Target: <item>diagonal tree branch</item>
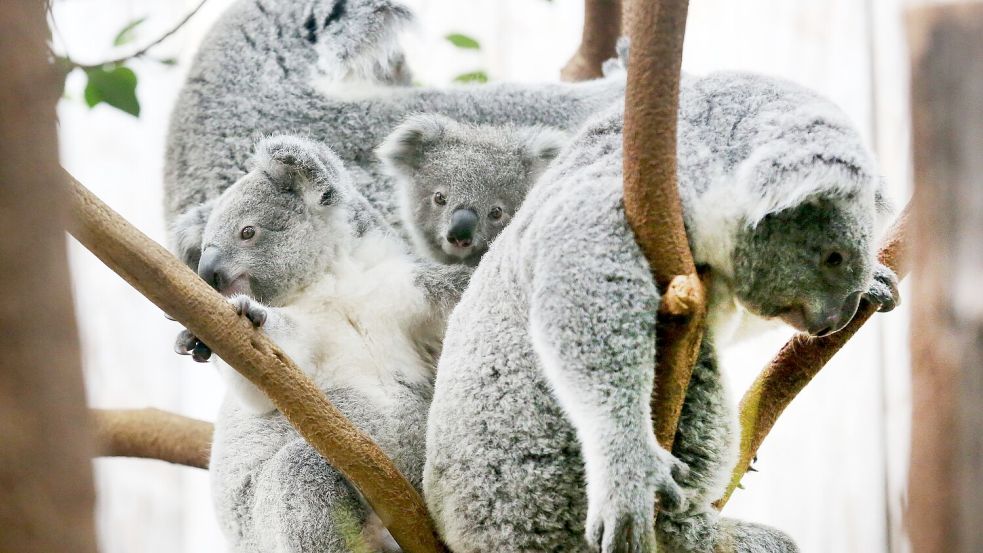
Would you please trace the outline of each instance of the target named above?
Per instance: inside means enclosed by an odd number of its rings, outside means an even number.
[[[74,179],[67,177],[71,185],[74,221],[70,231],[82,244],[145,296],[209,345],[211,349],[268,395],[276,406],[307,441],[335,468],[357,487],[403,549],[410,553],[431,553],[444,550],[434,532],[421,497],[372,440],[354,426],[268,337],[236,314],[227,300],[209,287],[185,265],[126,221]]]
[[[663,0],[656,2],[635,0],[627,4],[626,21],[630,41],[624,127],[624,200],[626,216],[651,267],[657,284],[664,295],[659,319],[656,376],[652,407],[656,435],[663,446],[670,449],[703,332],[706,312],[704,288],[697,274],[685,231],[676,175],[676,125],[682,52],[688,5],[687,0]]]
[[[96,427],[97,455],[105,457],[132,457],[163,460],[172,463],[206,469],[208,468],[213,429],[212,423],[152,408],[127,410],[115,410],[93,409],[91,413]]]
[[[615,56],[616,43],[622,32],[622,0],[585,0],[584,17],[584,25],[581,43],[573,56],[561,70],[561,79],[565,81],[580,81],[602,77],[602,64]]]
[[[761,444],[780,415],[796,396],[876,311],[876,307],[864,301],[852,321],[843,329],[826,337],[815,338],[800,334],[792,338],[761,373],[741,400],[740,406],[741,438],[739,459],[725,494],[715,505],[719,508],[723,507],[739,484]],[[889,232],[879,252],[879,261],[896,272],[901,279],[910,271],[907,256],[909,205],[902,213]]]

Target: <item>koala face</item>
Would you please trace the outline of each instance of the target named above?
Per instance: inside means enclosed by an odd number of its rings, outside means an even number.
[[[202,278],[225,296],[243,292],[264,303],[278,305],[293,292],[303,288],[329,269],[339,249],[353,233],[349,209],[345,209],[346,198],[351,192],[349,177],[336,157],[323,145],[293,137],[281,136],[262,141],[258,146],[249,172],[212,203],[206,218],[199,212],[194,219],[206,221],[197,230],[191,227],[181,230],[188,236],[200,235],[200,240],[186,239],[186,249],[178,252],[192,265],[194,255],[200,256],[195,267]]]
[[[378,149],[378,154],[387,169],[399,182],[402,220],[419,248],[439,262],[475,264],[518,209],[532,185],[550,161],[556,157],[567,137],[559,131],[537,127],[518,128],[466,125],[438,115],[421,115],[409,118],[392,133]]]
[[[798,330],[818,336],[829,334],[843,328],[856,313],[860,300],[871,284],[875,263],[873,238],[874,228],[873,211],[850,197],[838,199],[818,199],[767,216],[752,228],[746,228],[738,234],[733,257],[736,295],[738,300],[753,313],[766,318],[780,318]]]

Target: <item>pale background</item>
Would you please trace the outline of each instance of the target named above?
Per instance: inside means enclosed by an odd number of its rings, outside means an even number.
[[[725,513],[775,525],[792,534],[805,553],[869,553],[906,551],[901,524],[910,414],[906,309],[869,323],[789,408],[759,452],[758,472],[747,476]],[[846,110],[879,156],[896,202],[902,206],[909,189],[907,50],[904,41],[901,0],[691,0],[684,69],[697,74],[719,69],[747,69],[785,77],[824,92]],[[71,256],[90,402],[97,407],[157,407],[212,420],[223,390],[212,369],[171,353],[171,343],[179,327],[73,242]],[[82,102],[82,78],[73,74],[59,109],[63,164],[99,196],[157,241],[163,240],[161,171],[167,118],[199,39],[231,0],[211,0],[190,25],[156,51],[161,57],[176,56],[181,63],[172,69],[150,62],[135,62],[143,111],[139,120],[103,105],[89,111]],[[410,0],[421,21],[405,38],[417,82],[442,86],[461,72],[484,68],[494,80],[552,81],[578,44],[582,22],[582,0]],[[224,550],[211,510],[206,472],[151,460],[96,460],[100,541],[104,552],[210,552]],[[82,62],[94,62],[127,52],[108,48],[115,32],[134,17],[151,16],[140,30],[137,45],[157,37],[197,3],[193,0],[56,0],[57,45]],[[734,391],[742,391],[788,335],[777,333],[725,353]],[[481,52],[459,51],[440,37],[458,31],[481,40]]]

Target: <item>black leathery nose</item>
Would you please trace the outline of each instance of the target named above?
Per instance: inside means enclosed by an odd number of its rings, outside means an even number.
[[[477,227],[478,217],[474,210],[466,208],[462,208],[454,211],[451,216],[450,226],[447,233],[447,240],[452,243],[459,246],[465,247],[469,246]]]
[[[207,248],[202,253],[198,267],[198,275],[212,287],[217,290],[221,290],[228,282],[228,276],[225,271],[221,266],[220,252],[214,248]]]

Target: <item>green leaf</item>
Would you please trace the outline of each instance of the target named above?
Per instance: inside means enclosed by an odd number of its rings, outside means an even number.
[[[478,41],[468,36],[458,33],[453,33],[446,36],[445,38],[455,46],[464,49],[480,49],[480,45]]]
[[[459,75],[453,79],[453,82],[462,83],[487,83],[489,79],[486,73],[481,70],[466,73]]]
[[[135,91],[137,83],[137,75],[130,69],[123,66],[109,66],[86,69],[88,82],[84,92],[86,104],[91,108],[100,103],[105,103],[122,111],[138,117],[140,112],[140,106]]]
[[[173,66],[177,65],[178,61],[176,58],[164,58],[162,59],[157,59],[156,61],[161,64],[167,66]]]
[[[131,42],[135,37],[135,29],[147,19],[145,16],[132,21],[123,27],[114,38],[113,42],[113,46],[121,46]]]

